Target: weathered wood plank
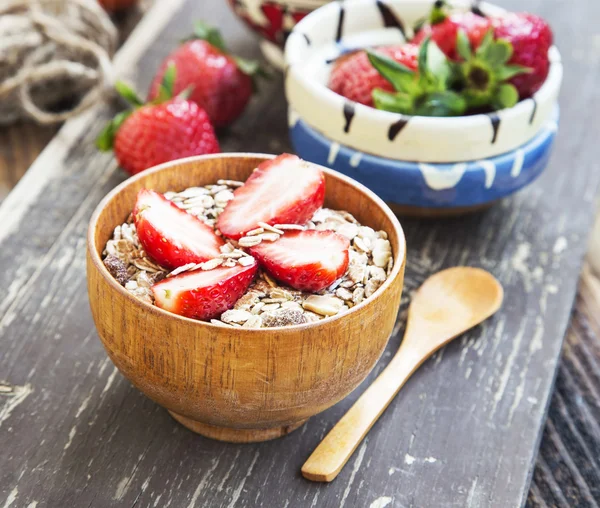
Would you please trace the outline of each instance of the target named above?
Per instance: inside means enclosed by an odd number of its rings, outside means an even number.
[[[598,506],[600,501],[600,404],[600,324],[597,311],[600,297],[600,283],[587,265],[583,271],[575,310],[572,317],[570,329],[563,348],[563,356],[558,373],[556,385],[533,479],[533,486],[528,499],[528,506],[540,506],[543,501],[549,506]]]
[[[506,306],[496,318],[438,354],[419,371],[376,425],[337,480],[331,485],[310,484],[300,477],[299,468],[312,449],[357,396],[358,392],[282,440],[250,446],[225,445],[196,436],[174,423],[166,412],[135,391],[110,364],[95,334],[85,297],[84,234],[91,211],[104,194],[124,177],[107,154],[96,154],[90,144],[110,110],[104,107],[68,124],[0,208],[0,283],[8,290],[0,304],[1,376],[14,391],[0,396],[0,501],[13,499],[13,505],[82,506],[367,506],[390,497],[390,506],[516,506],[524,500],[560,349],[572,302],[599,179],[593,148],[599,127],[585,121],[600,104],[595,82],[584,73],[584,65],[571,56],[578,47],[563,44],[563,55],[579,73],[566,77],[562,133],[549,172],[523,194],[480,215],[436,223],[404,220],[409,247],[407,290],[415,289],[430,272],[455,264],[478,265],[493,271],[506,287]],[[203,15],[224,27],[234,46],[247,55],[256,54],[256,46],[223,5],[216,9],[190,0],[180,12],[174,2],[161,2],[119,57],[119,68],[128,71],[142,87],[149,82],[155,62],[188,30],[190,19]],[[222,137],[224,150],[280,151],[289,149],[280,77],[267,84],[242,120]],[[597,19],[600,6],[591,0],[567,6],[556,0],[526,6],[562,23],[556,27],[559,36],[578,32],[582,40],[590,40],[596,28],[579,25],[579,19]],[[550,479],[562,472],[567,486],[552,490],[558,504],[574,500],[574,491],[588,501],[596,488],[579,469],[584,463],[557,464],[550,448],[537,477]],[[573,442],[562,444],[548,431],[549,447],[593,453],[597,442],[574,423]],[[382,369],[402,334],[402,312],[398,329],[371,379]],[[148,25],[167,23],[157,38]]]

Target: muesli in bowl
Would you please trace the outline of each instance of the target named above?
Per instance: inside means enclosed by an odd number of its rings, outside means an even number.
[[[193,431],[215,439],[237,442],[263,441],[284,435],[299,427],[306,419],[330,407],[346,396],[364,380],[382,354],[395,325],[401,298],[406,257],[406,244],[401,225],[388,207],[375,194],[351,179],[324,167],[317,167],[325,178],[326,192],[323,207],[334,210],[347,210],[362,224],[387,233],[393,257],[393,267],[385,282],[370,296],[348,310],[317,321],[290,326],[255,327],[211,323],[209,319],[201,320],[179,315],[136,297],[112,276],[104,263],[104,252],[118,225],[123,238],[133,233],[132,227],[121,227],[135,207],[140,189],[154,189],[175,213],[181,212],[185,218],[194,218],[161,196],[170,192],[216,184],[221,180],[247,182],[235,190],[235,195],[248,191],[250,181],[258,172],[256,168],[274,159],[271,155],[247,153],[224,153],[178,160],[152,168],[128,179],[109,193],[97,207],[90,221],[87,245],[87,277],[90,306],[99,337],[112,361],[123,375],[152,400],[165,407],[175,419]],[[281,176],[288,176],[283,187],[266,189],[267,202],[244,210],[243,218],[249,222],[239,238],[232,238],[233,246],[256,226],[257,218],[250,212],[263,209],[272,210],[303,186],[294,169],[297,159],[292,158]],[[144,259],[157,260],[150,251],[136,247],[130,251],[131,262],[146,273],[151,287],[192,274],[218,274],[225,270],[253,270],[239,265],[187,272],[158,281],[158,270],[144,263]],[[229,199],[218,217],[209,217],[224,236],[211,236],[219,245],[213,258],[220,256],[225,234],[233,234],[224,222],[233,201]],[[338,235],[334,232],[311,230],[294,233],[289,231],[277,241],[262,240],[258,247],[281,246],[287,234]],[[140,277],[132,279],[134,268],[119,264],[123,283],[133,279],[139,285]],[[339,261],[334,255],[323,274],[324,288],[331,285],[326,279]],[[233,286],[228,295],[242,296],[252,283],[247,281],[248,287]],[[304,221],[308,222],[319,208],[311,204]],[[201,229],[214,235],[215,228],[196,221]],[[187,254],[185,250],[172,251],[162,248],[162,255]],[[294,223],[289,215],[278,218],[276,224]],[[151,229],[135,227],[139,240]],[[220,302],[221,285],[214,299],[208,298],[204,303]],[[197,237],[186,228],[186,245]],[[348,272],[351,264],[350,241],[339,234],[348,244]],[[304,285],[321,280],[318,276],[306,280],[298,278]],[[253,258],[258,258],[255,246],[239,249],[249,253],[255,248]],[[117,250],[126,249],[127,241],[113,245]],[[170,296],[174,298],[181,289],[174,289]],[[214,317],[221,318],[225,308]],[[309,208],[304,201],[300,209]]]
[[[104,264],[116,280],[137,298],[176,314],[225,326],[253,328],[299,325],[319,321],[342,313],[372,296],[391,274],[394,262],[388,233],[361,224],[347,211],[324,208],[325,180],[320,168],[288,153],[260,164],[247,181],[218,180],[213,184],[162,194],[145,188],[139,191],[135,207],[126,222],[116,227],[103,252]]]

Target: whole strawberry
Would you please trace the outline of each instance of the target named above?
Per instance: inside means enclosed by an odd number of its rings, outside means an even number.
[[[122,83],[118,83],[117,88],[121,95],[131,102],[134,108],[119,114],[109,123],[97,139],[97,147],[104,151],[114,149],[115,156],[120,166],[131,175],[136,174],[146,169],[165,162],[195,155],[215,153],[220,151],[218,141],[207,113],[194,102],[186,100],[184,96],[172,97],[169,86],[161,86],[161,96],[154,102],[144,104],[129,87]],[[173,76],[175,72],[168,72],[166,82]]]
[[[174,83],[173,91],[176,95],[189,87],[193,87],[189,99],[197,104],[206,111],[215,127],[222,127],[231,123],[241,115],[248,103],[254,90],[253,77],[261,73],[257,62],[242,59],[229,54],[219,31],[202,23],[196,23],[194,37],[173,51],[162,63],[151,85],[148,99],[153,100],[158,96],[161,82],[168,67],[173,64],[177,70],[177,77]]]
[[[436,1],[432,10],[428,21],[418,27],[416,35],[411,42],[418,45],[422,44],[425,39],[429,38],[452,60],[457,60],[459,57],[456,46],[457,36],[459,30],[463,30],[466,34],[472,47],[477,48],[491,27],[491,23],[489,19],[471,12],[460,12],[448,14],[446,9],[446,5],[443,0]]]
[[[528,13],[508,13],[491,18],[491,23],[493,27],[495,38],[505,40],[511,44],[513,49],[512,57],[509,62],[512,65],[518,65],[530,68],[530,73],[522,74],[512,78],[511,82],[516,88],[521,99],[531,96],[541,88],[549,73],[550,64],[548,52],[553,42],[553,34],[547,23],[539,17]]]
[[[329,81],[329,88],[335,92],[353,101],[369,106],[374,106],[373,99],[373,91],[378,88],[391,93],[394,89],[391,84],[373,67],[365,51],[358,51],[341,58],[337,61],[331,73]],[[419,50],[418,46],[411,44],[407,44],[400,46],[388,46],[376,48],[379,53],[413,70],[417,69],[417,58]]]

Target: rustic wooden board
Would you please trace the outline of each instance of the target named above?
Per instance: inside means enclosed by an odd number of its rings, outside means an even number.
[[[600,281],[587,264],[583,270],[575,309],[563,348],[563,355],[536,465],[527,505],[533,508],[550,506],[564,508],[579,506],[596,507],[600,505],[600,417],[600,314],[597,309],[600,304]]]
[[[436,223],[404,220],[409,247],[407,294],[434,270],[456,264],[480,265],[493,271],[506,287],[506,306],[496,318],[443,351],[416,374],[374,428],[336,481],[330,485],[311,484],[300,477],[298,469],[316,444],[358,394],[313,419],[299,431],[279,441],[243,446],[222,444],[198,437],[173,422],[167,413],[132,388],[110,364],[95,334],[85,294],[85,229],[92,210],[105,193],[124,178],[109,156],[93,152],[92,140],[110,111],[104,107],[67,124],[0,208],[0,283],[5,289],[0,305],[0,378],[6,381],[0,401],[0,499],[13,506],[110,506],[369,506],[374,503],[391,506],[514,506],[524,502],[564,334],[573,300],[600,176],[593,149],[599,133],[592,121],[600,101],[589,65],[598,68],[598,59],[584,62],[573,33],[587,43],[595,33],[593,24],[581,26],[581,19],[598,19],[600,7],[594,0],[571,2],[530,0],[526,7],[554,19],[567,71],[561,122],[563,126],[549,171],[529,190],[483,214]],[[224,6],[210,8],[201,2],[174,0],[158,4],[119,55],[118,66],[143,86],[148,84],[155,64],[188,29],[190,19],[203,16],[224,27],[234,46],[248,56],[256,55],[256,46]],[[289,149],[280,77],[268,84],[240,122],[223,136],[223,149],[279,152]],[[373,376],[380,371],[402,335],[402,311],[398,328]],[[523,3],[512,0],[501,3],[514,7]],[[575,476],[574,485],[587,486]],[[594,499],[595,490],[582,499]]]

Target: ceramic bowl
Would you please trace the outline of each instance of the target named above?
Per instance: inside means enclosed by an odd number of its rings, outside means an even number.
[[[309,13],[331,0],[228,0],[231,7],[238,17],[262,38],[261,49],[264,55],[271,64],[278,68],[284,69],[283,49],[286,39],[294,26]]]
[[[435,215],[436,210],[443,216],[450,209],[459,212],[483,206],[510,195],[529,184],[542,173],[548,162],[558,126],[558,109],[553,117],[536,136],[521,147],[501,155],[482,160],[449,164],[419,163],[393,160],[363,153],[329,140],[302,120],[295,117],[290,129],[292,143],[296,152],[318,164],[324,165],[342,173],[368,186],[390,205],[393,210],[402,214]]]
[[[285,55],[287,67],[285,85],[290,111],[290,128],[299,156],[316,162],[325,160],[307,142],[307,137],[314,137],[345,154],[362,159],[361,171],[376,169],[379,176],[361,180],[372,188],[401,188],[411,199],[399,195],[391,202],[399,205],[450,207],[481,205],[483,195],[474,191],[472,201],[462,198],[448,199],[449,192],[442,196],[433,195],[431,186],[423,186],[422,171],[412,171],[416,181],[394,179],[401,171],[424,164],[442,172],[453,168],[455,177],[462,172],[463,165],[491,167],[488,160],[498,157],[516,156],[544,130],[554,128],[557,99],[562,79],[562,66],[558,50],[554,47],[550,50],[551,68],[546,82],[533,97],[520,102],[514,107],[492,113],[450,118],[408,116],[379,110],[352,102],[330,90],[327,86],[330,71],[336,59],[350,50],[364,47],[400,43],[413,35],[410,28],[430,11],[431,2],[420,0],[390,0],[385,3],[366,0],[348,0],[324,5],[297,24],[287,42]],[[503,183],[488,176],[492,191],[488,193],[490,199],[506,194],[506,187],[494,189]],[[356,177],[357,172],[348,160],[347,169],[340,160],[335,168]],[[501,13],[503,9],[482,2],[479,7],[487,14]],[[454,6],[467,8],[471,3],[456,1]],[[523,186],[514,181],[509,193]],[[389,193],[379,194],[387,200]],[[454,177],[448,176],[444,181],[449,182]]]
[[[137,192],[144,187],[163,192],[212,183],[220,179],[245,180],[260,162],[273,156],[254,154],[220,154],[190,158],[165,164],[132,177],[116,188],[99,204],[90,222],[87,247],[87,273],[90,304],[99,335],[110,358],[122,373],[146,395],[169,410],[174,418],[190,429],[211,438],[236,442],[261,441],[281,436],[298,427],[308,418],[330,407],[354,390],[371,370],[382,353],[393,328],[400,303],[406,254],[403,231],[395,216],[382,200],[363,186],[340,174],[326,169],[326,206],[351,212],[363,224],[388,232],[395,261],[390,277],[374,295],[344,314],[311,324],[261,329],[246,329],[221,326],[184,318],[138,300],[117,283],[103,265],[101,254],[115,227],[123,222],[132,210]]]

